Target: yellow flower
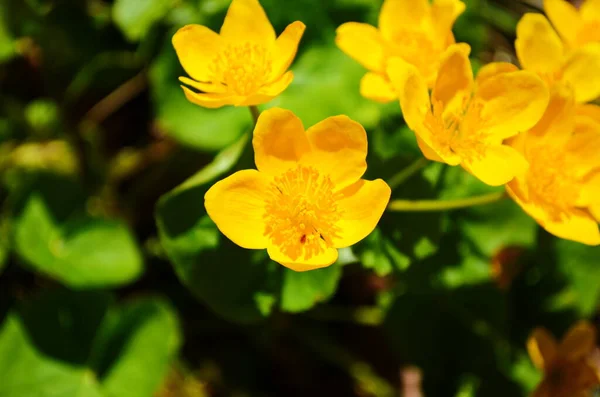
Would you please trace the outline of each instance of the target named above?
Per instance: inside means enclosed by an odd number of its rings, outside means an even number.
[[[596,332],[593,326],[585,321],[581,321],[570,328],[559,344],[549,332],[542,328],[536,328],[528,339],[527,346],[530,357],[536,367],[544,372],[544,378],[533,393],[531,397],[588,397],[591,388],[600,384],[600,375],[589,358],[595,347],[596,339]]]
[[[517,55],[523,69],[535,72],[550,85],[557,83],[569,85],[574,89],[576,102],[588,102],[600,96],[600,48],[600,42],[590,43],[575,49],[571,50],[565,46],[546,18],[540,14],[529,13],[524,15],[517,25],[517,37],[515,44]]]
[[[544,8],[548,17],[556,29],[568,46],[576,48],[591,42],[600,42],[600,1],[596,0],[585,0],[578,10],[566,0],[544,0]]]
[[[388,102],[397,98],[390,84],[386,71],[389,58],[400,57],[413,65],[424,77],[430,88],[433,84],[436,78],[440,57],[447,47],[455,42],[451,29],[456,19],[465,10],[465,4],[458,0],[434,0],[431,5],[428,0],[385,0],[379,15],[379,29],[364,23],[349,22],[342,25],[337,29],[336,43],[338,47],[370,71],[361,79],[360,90],[364,97],[380,102]]]
[[[257,170],[242,170],[213,185],[205,195],[205,206],[208,214],[223,234],[239,246],[249,249],[267,249],[270,258],[293,270],[304,271],[327,266],[335,262],[338,256],[336,248],[348,247],[366,237],[375,227],[387,205],[391,192],[389,186],[380,179],[369,181],[360,179],[366,170],[367,138],[363,126],[345,116],[329,117],[305,131],[302,122],[290,111],[278,108],[273,108],[261,113],[254,131],[253,144]]]
[[[178,30],[173,37],[172,41],[182,66],[192,79],[180,76],[180,81],[198,91],[182,86],[188,100],[198,105],[209,108],[217,108],[226,105],[247,106],[265,103],[282,93],[289,85],[293,79],[293,73],[287,70],[295,56],[299,42],[306,27],[302,22],[297,21],[289,25],[277,39],[275,32],[258,0],[233,0],[230,6],[219,34],[202,25],[187,25]]]
[[[524,210],[549,232],[559,237],[591,245],[600,245],[600,235],[597,222],[600,217],[600,107],[593,105],[575,105],[571,89],[557,85],[553,91],[547,111],[538,124],[526,133],[522,134],[510,141],[511,146],[523,154],[531,166],[525,174],[518,176],[506,186],[508,193]]]
[[[475,82],[468,56],[470,49],[467,44],[454,44],[442,56],[438,77],[430,97],[425,81],[415,67],[398,58],[390,60],[387,72],[398,94],[405,121],[416,134],[418,143],[425,157],[452,165],[460,165],[485,183],[491,185],[504,185],[516,175],[525,171],[528,165],[522,155],[512,148],[503,144],[503,140],[531,127],[538,121],[547,105],[548,95],[546,85],[533,73],[518,70],[514,65],[503,63],[493,63],[483,67]]]

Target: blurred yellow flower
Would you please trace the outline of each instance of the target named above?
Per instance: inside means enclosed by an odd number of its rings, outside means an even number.
[[[341,25],[337,30],[336,42],[338,47],[370,71],[361,79],[360,90],[364,97],[380,102],[388,102],[397,98],[390,84],[386,71],[389,58],[400,57],[414,66],[423,75],[427,85],[431,88],[436,78],[440,57],[447,47],[455,42],[452,32],[452,27],[456,19],[465,9],[465,4],[459,0],[434,0],[432,4],[427,0],[385,0],[380,11],[378,29],[366,23],[349,22]]]
[[[517,25],[517,37],[515,44],[517,55],[523,69],[535,72],[550,85],[559,82],[573,87],[576,102],[588,102],[600,96],[600,42],[592,42],[572,50],[565,46],[546,18],[540,14],[529,13],[524,15]]]
[[[576,9],[574,5],[565,0],[544,0],[544,9],[548,17],[566,44],[572,48],[576,48],[591,42],[600,42],[600,0],[585,0],[579,9]]]
[[[545,83],[533,73],[518,70],[514,65],[503,63],[494,63],[483,66],[475,82],[468,56],[470,49],[467,44],[453,44],[442,56],[439,72],[430,97],[424,78],[414,66],[398,58],[390,60],[387,72],[398,94],[403,114],[407,124],[416,133],[418,144],[426,158],[452,165],[460,165],[485,183],[491,185],[503,185],[526,170],[528,165],[522,155],[514,149],[503,144],[503,140],[531,127],[539,120],[548,103],[548,92]]]
[[[178,30],[172,40],[173,44],[183,68],[193,78],[180,77],[180,81],[198,91],[193,91],[187,87],[181,86],[188,100],[198,105],[209,108],[217,108],[226,105],[247,106],[265,103],[282,93],[293,80],[293,73],[287,70],[296,55],[298,45],[306,26],[301,22],[297,21],[289,25],[277,39],[275,32],[258,0],[233,0],[230,6],[219,34],[202,25],[187,25]]]
[[[559,344],[551,334],[543,328],[536,328],[528,339],[527,346],[530,357],[536,367],[544,372],[544,378],[533,393],[531,397],[585,397],[590,395],[590,389],[600,384],[600,375],[589,358],[596,346],[596,329],[586,321],[581,321],[570,328]]]
[[[593,105],[584,105],[576,106],[570,89],[557,85],[554,90],[547,110],[538,124],[526,133],[520,135],[510,141],[511,146],[524,155],[530,165],[526,173],[518,176],[506,186],[509,195],[531,216],[549,232],[559,237],[591,245],[600,245],[600,234],[597,222],[600,218],[600,107]]]
[[[293,270],[303,271],[324,267],[334,263],[338,256],[336,248],[348,247],[363,239],[374,229],[387,205],[391,194],[389,186],[380,179],[369,181],[360,178],[366,170],[367,139],[365,130],[361,125],[345,116],[329,117],[305,131],[302,122],[290,111],[278,108],[273,108],[261,113],[254,131],[253,144],[257,169],[239,171],[212,186],[205,195],[206,210],[221,232],[239,246],[250,249],[266,249],[271,259]]]

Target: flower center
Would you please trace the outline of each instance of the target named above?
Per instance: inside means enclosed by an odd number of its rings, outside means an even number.
[[[468,161],[482,158],[486,147],[485,141],[486,137],[481,118],[481,104],[469,99],[465,99],[457,111],[444,111],[442,103],[434,100],[432,104],[432,111],[427,114],[425,121],[425,125],[432,133],[432,138],[436,145],[437,149],[448,155],[457,154],[463,159]]]
[[[334,184],[328,176],[322,175],[314,168],[302,166],[298,166],[275,178],[270,188],[264,219],[266,223],[265,235],[287,255],[294,260],[299,258],[308,259],[323,252],[328,248],[333,246],[332,240],[339,236],[340,229],[336,225],[341,215],[337,202],[343,196],[338,192],[334,192]]]
[[[532,149],[529,160],[530,166],[528,176],[528,183],[530,199],[544,209],[553,219],[558,221],[564,218],[574,206],[579,196],[581,185],[570,170],[571,168],[566,164],[566,160],[564,155],[558,147],[539,146]]]
[[[401,57],[407,62],[413,65],[428,79],[436,73],[439,65],[439,58],[444,49],[443,46],[439,45],[431,36],[422,31],[404,30],[399,32],[395,35],[390,43],[390,50],[389,48],[390,57]]]
[[[215,57],[210,67],[213,77],[213,82],[220,82],[226,86],[237,95],[248,95],[255,92],[266,83],[268,82],[272,69],[272,60],[270,52],[264,47],[260,45],[247,42],[246,43],[237,45],[229,45]]]

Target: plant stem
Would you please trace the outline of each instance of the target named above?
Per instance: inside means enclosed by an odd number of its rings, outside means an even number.
[[[422,157],[407,166],[391,177],[387,182],[391,189],[393,190],[404,182],[428,164],[429,162],[426,158]]]
[[[394,212],[411,212],[434,211],[442,211],[465,208],[492,203],[504,199],[507,194],[503,191],[501,192],[496,192],[478,196],[461,199],[449,200],[392,200],[389,204],[387,210]]]
[[[249,107],[254,123],[255,126],[257,122],[260,114],[260,111],[256,105],[251,105]]]

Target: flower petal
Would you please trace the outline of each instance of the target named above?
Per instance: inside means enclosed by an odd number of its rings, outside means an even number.
[[[398,98],[393,89],[390,82],[381,74],[372,72],[368,72],[362,77],[360,84],[360,92],[363,97],[382,103],[387,103]]]
[[[565,219],[558,221],[553,218],[541,208],[526,200],[524,198],[519,185],[516,181],[512,181],[507,186],[507,191],[514,201],[527,213],[533,218],[546,230],[550,233],[558,237],[578,242],[589,245],[600,245],[600,233],[597,222],[593,219],[591,215],[582,211],[575,210]]]
[[[296,55],[299,43],[302,37],[306,27],[305,24],[299,21],[296,21],[289,25],[285,29],[276,40],[274,49],[273,50],[272,78],[276,79],[287,71]]]
[[[225,94],[219,93],[197,93],[184,86],[181,86],[187,99],[191,102],[197,105],[208,108],[219,108],[226,105],[234,105],[237,99],[236,97],[226,93]]]
[[[236,244],[244,248],[253,249],[264,249],[269,245],[269,241],[265,234],[265,224],[263,218],[265,211],[265,194],[270,184],[270,179],[255,170],[241,170],[214,184],[205,194],[205,207],[208,214],[223,234]]]
[[[588,118],[600,124],[600,106],[592,104],[581,104],[576,106],[576,112],[577,118],[583,117]]]
[[[435,26],[439,33],[445,37],[452,29],[452,27],[457,18],[466,10],[466,4],[459,0],[434,0],[431,8],[432,16]]]
[[[305,132],[313,150],[302,157],[301,162],[313,166],[321,172],[329,176],[333,182],[338,188],[342,188],[358,181],[366,170],[367,140],[366,132],[361,124],[344,115],[327,118],[311,127]]]
[[[544,0],[544,9],[546,14],[555,28],[564,40],[572,45],[577,39],[578,28],[581,28],[583,22],[576,8],[566,0]]]
[[[387,183],[380,179],[372,181],[360,180],[355,183],[342,190],[343,198],[338,201],[339,209],[342,214],[342,219],[336,224],[341,230],[341,237],[334,240],[335,248],[341,248],[353,245],[367,236],[373,231],[386,208],[390,198],[391,190]]]
[[[585,0],[580,8],[580,12],[584,20],[591,21],[600,20],[600,0]]]
[[[558,70],[562,64],[564,55],[564,48],[562,42],[545,17],[540,14],[527,13],[521,19],[517,25],[517,38],[515,42],[516,51],[520,62],[523,68],[529,70],[542,74],[551,74]]]
[[[571,137],[575,127],[575,103],[573,93],[571,88],[560,84],[555,84],[552,90],[550,100],[546,109],[541,119],[528,132],[528,134],[551,140],[554,145],[564,146]]]
[[[502,140],[534,126],[542,116],[547,106],[549,98],[548,88],[544,82],[533,73],[525,71],[518,71],[510,73],[503,73],[487,79],[477,87],[475,97],[484,104],[480,115],[488,130],[488,134]]]
[[[487,64],[480,68],[477,74],[476,81],[476,85],[481,85],[485,83],[488,79],[500,74],[518,71],[519,69],[516,65],[506,62],[494,62]]]
[[[555,338],[544,328],[536,328],[530,336],[527,342],[527,350],[532,361],[537,368],[542,370],[551,366],[556,357],[558,344]]]
[[[252,142],[255,153],[255,162],[258,170],[273,176],[276,176],[295,166],[303,154],[310,151],[310,144],[305,133],[303,124],[299,118],[291,111],[279,108],[272,108],[262,112],[259,117],[255,128]]]
[[[299,272],[307,271],[316,269],[326,267],[334,263],[338,257],[338,251],[334,248],[329,248],[320,254],[313,256],[308,259],[303,259],[301,258],[294,260],[282,252],[277,246],[272,245],[267,248],[268,255],[271,259],[292,270]]]
[[[470,61],[468,57],[470,52],[470,47],[463,43],[450,46],[444,53],[441,60],[437,78],[431,96],[431,100],[433,104],[440,103],[445,115],[447,111],[456,114],[462,114],[468,100],[471,97],[473,88],[473,75]]]
[[[385,0],[380,11],[378,25],[384,37],[389,40],[393,41],[396,35],[404,33],[407,28],[421,27],[425,22],[425,20],[430,14],[430,5],[428,0]]]
[[[593,100],[600,96],[600,73],[597,72],[600,70],[600,43],[590,43],[574,51],[565,64],[563,68],[563,77],[562,81],[566,82],[572,86],[575,93],[575,98],[577,102],[588,102]]]
[[[580,321],[571,327],[563,338],[558,349],[559,355],[569,360],[573,361],[585,358],[587,356],[592,352],[596,344],[596,330],[593,325],[586,321]]]
[[[421,128],[425,120],[426,116],[431,110],[431,104],[426,82],[415,67],[400,58],[393,58],[388,61],[387,73],[394,89],[398,95],[404,119],[409,127],[414,131],[418,128]]]
[[[489,145],[481,158],[470,158],[462,161],[463,167],[483,182],[491,186],[498,186],[506,184],[516,176],[524,174],[528,168],[528,163],[521,153],[511,147],[504,145]]]
[[[229,8],[220,31],[221,36],[228,41],[238,43],[246,41],[250,41],[264,46],[269,47],[275,42],[276,34],[263,8],[260,4],[258,0],[233,0]]]
[[[199,82],[183,76],[179,77],[179,79],[182,83],[186,84],[196,89],[205,93],[227,93],[227,87],[222,84],[218,83],[207,83]]]
[[[443,162],[447,163],[451,165],[457,165],[460,163],[460,159],[458,157],[455,163],[450,163],[439,155],[422,139],[417,134],[416,136],[417,143],[425,158],[434,161]]]
[[[282,76],[278,79],[271,83],[260,88],[256,94],[251,95],[244,100],[240,105],[247,106],[258,105],[266,103],[270,101],[281,94],[292,82],[294,77],[293,72],[289,71]]]
[[[335,42],[338,47],[349,56],[371,71],[383,72],[385,55],[383,42],[379,31],[374,27],[364,23],[349,22],[343,24],[337,28]]]
[[[175,49],[180,62],[187,74],[196,80],[207,82],[211,81],[212,77],[209,68],[214,59],[223,46],[222,38],[216,33],[204,26],[198,25],[186,25],[178,30],[174,35],[172,39],[172,43]]]

